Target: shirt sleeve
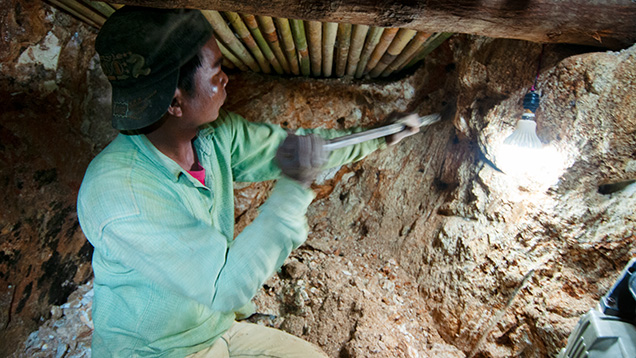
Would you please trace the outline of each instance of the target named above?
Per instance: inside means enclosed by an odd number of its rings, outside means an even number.
[[[232,140],[232,169],[235,181],[253,182],[274,179],[279,177],[281,172],[274,160],[275,154],[279,145],[283,141],[287,134],[286,130],[277,125],[262,123],[255,123],[249,122],[239,115],[226,111],[223,119],[219,123],[225,123],[231,132]],[[335,167],[360,160],[377,149],[386,147],[383,137],[336,150],[329,153],[329,159],[324,169]],[[342,130],[316,128],[312,129],[299,129],[294,132],[299,135],[314,133],[319,135],[325,139],[330,139],[362,131],[362,128],[353,128]]]
[[[358,161],[364,158],[371,153],[378,149],[382,149],[386,148],[386,143],[384,138],[378,138],[339,149],[330,152],[328,160],[325,166],[325,169],[331,168]],[[365,129],[357,127],[341,130],[317,128],[313,129],[300,129],[296,131],[296,134],[303,135],[303,134],[314,133],[319,135],[324,139],[331,139],[363,131]]]
[[[217,129],[220,135],[226,135],[230,140],[231,168],[234,181],[245,182],[251,182],[275,179],[280,177],[281,172],[274,160],[277,149],[288,133],[281,126],[265,123],[257,123],[249,122],[239,115],[231,112],[223,111],[221,120],[215,125],[220,125]]]
[[[136,193],[134,205],[139,209],[136,214],[115,219],[104,225],[99,245],[110,261],[119,262],[164,287],[196,300],[216,311],[229,312],[237,310],[250,301],[260,287],[282,264],[291,251],[305,241],[307,234],[306,209],[313,199],[313,193],[289,179],[281,178],[276,185],[270,197],[261,207],[261,214],[234,241],[224,236],[210,224],[194,217],[169,195],[157,195],[156,188],[148,188]]]

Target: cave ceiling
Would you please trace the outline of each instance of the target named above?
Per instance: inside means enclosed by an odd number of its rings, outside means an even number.
[[[627,47],[636,41],[636,3],[630,0],[606,1],[576,1],[558,2],[553,0],[521,1],[399,1],[358,0],[352,1],[305,0],[287,1],[172,0],[121,0],[116,3],[81,0],[47,0],[51,4],[97,28],[101,26],[112,12],[124,5],[135,5],[165,8],[200,8],[217,33],[217,41],[225,57],[224,64],[227,68],[271,74],[325,78],[332,77],[381,78],[398,74],[419,62],[454,33],[474,34],[496,38],[510,38],[543,43],[571,43],[614,49]]]

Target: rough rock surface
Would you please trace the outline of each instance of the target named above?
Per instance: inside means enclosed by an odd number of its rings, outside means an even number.
[[[83,25],[66,14],[52,9],[42,1],[14,0],[2,0],[0,8],[0,100],[2,107],[0,114],[0,190],[3,194],[3,204],[0,216],[0,343],[0,356],[4,356],[15,347],[14,341],[25,337],[47,318],[51,305],[62,305],[76,288],[92,276],[90,261],[92,247],[86,243],[77,221],[75,206],[77,191],[87,164],[103,145],[107,133],[112,137],[113,131],[95,134],[85,120],[91,110],[99,109],[104,114],[102,101],[92,94],[99,91],[106,78],[96,76],[94,41],[96,30]],[[100,120],[109,125],[102,113]]]
[[[427,59],[427,65],[404,79],[374,83],[364,81],[288,79],[250,74],[231,75],[227,107],[255,121],[271,121],[291,128],[322,126],[332,128],[378,125],[391,110],[427,113],[440,110],[444,101],[458,105],[456,116],[367,159],[329,172],[314,187],[319,196],[309,209],[310,234],[307,243],[293,254],[279,273],[269,280],[256,298],[259,311],[266,314],[258,322],[281,328],[319,345],[332,357],[543,357],[555,354],[582,313],[591,308],[610,286],[625,263],[636,254],[634,242],[636,187],[628,184],[636,178],[636,100],[636,46],[621,52],[591,52],[586,47],[546,46],[537,87],[542,102],[537,113],[538,134],[547,145],[547,154],[562,160],[550,168],[546,159],[535,166],[520,155],[511,159],[527,165],[513,170],[499,149],[521,112],[521,99],[532,85],[541,51],[540,44],[457,35]],[[2,10],[3,19],[20,18],[11,29],[20,44],[3,44],[2,88],[1,97],[9,103],[0,123],[3,189],[10,195],[0,221],[0,309],[3,348],[17,356],[80,357],[87,353],[90,328],[90,285],[68,295],[90,276],[89,254],[74,215],[74,198],[87,161],[113,137],[108,127],[108,92],[90,49],[95,32],[48,8],[17,0]],[[266,199],[272,183],[240,184],[235,189],[237,232],[251,221],[258,205]],[[58,65],[65,58],[75,65],[53,66],[55,44],[59,45]],[[53,317],[22,343],[41,318]]]
[[[314,203],[309,213],[312,230],[306,248],[350,259],[356,270],[364,271],[352,258],[363,257],[371,271],[380,272],[388,259],[393,259],[407,273],[407,282],[415,283],[436,328],[444,340],[469,356],[504,357],[518,355],[542,357],[558,352],[581,314],[593,307],[629,259],[635,255],[635,185],[625,186],[636,178],[634,77],[636,46],[621,52],[596,52],[573,55],[590,49],[571,47],[545,47],[537,88],[542,100],[537,116],[538,134],[547,145],[538,165],[521,156],[512,159],[527,164],[521,170],[508,167],[500,147],[521,113],[521,99],[532,85],[542,46],[518,41],[469,38],[452,41],[456,82],[446,82],[445,91],[421,90],[419,106],[433,106],[433,102],[456,95],[458,112],[452,124],[442,124],[383,153],[374,154],[361,163],[340,169],[334,182],[321,183],[316,189],[330,194]],[[346,344],[340,346],[339,339],[325,342],[317,332],[329,315],[313,309],[305,319],[291,315],[280,326],[298,334],[303,326],[303,337],[322,345],[332,355],[369,356],[374,348],[359,342],[375,341],[357,328],[369,318],[355,310],[335,326],[353,327]],[[407,356],[407,350],[386,350],[378,355]],[[388,96],[401,92],[389,85],[378,91]],[[302,250],[295,255],[300,262],[313,261]],[[301,113],[304,108],[277,101],[277,106],[290,107]],[[241,111],[260,110],[244,102]],[[374,261],[368,255],[381,255],[382,259]],[[311,274],[299,279],[311,283]]]
[[[68,298],[67,302],[60,306],[55,305],[51,307],[50,318],[36,331],[32,332],[22,346],[14,352],[13,357],[28,358],[46,358],[50,357],[63,358],[91,358],[91,352],[90,348],[93,326],[91,312],[93,294],[92,281],[78,287]]]

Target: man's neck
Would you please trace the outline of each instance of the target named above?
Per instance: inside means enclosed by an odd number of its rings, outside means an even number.
[[[161,152],[173,160],[185,170],[189,170],[198,169],[198,159],[193,146],[193,142],[197,133],[197,128],[183,128],[176,125],[177,121],[168,119],[159,127],[146,135],[152,144]]]

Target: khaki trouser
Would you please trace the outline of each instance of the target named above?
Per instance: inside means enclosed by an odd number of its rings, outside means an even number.
[[[234,322],[228,331],[224,334],[210,347],[186,357],[187,358],[230,358],[243,357],[302,358],[326,358],[327,356],[317,347],[310,343],[299,338],[279,330],[255,324],[240,322]]]

